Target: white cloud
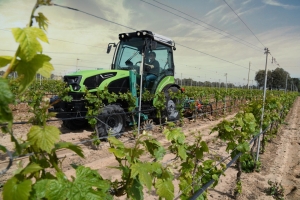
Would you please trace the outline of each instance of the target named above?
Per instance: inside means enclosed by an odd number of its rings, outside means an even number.
[[[251,0],[247,0],[241,4],[245,5],[251,2]]]
[[[222,12],[224,9],[225,7],[226,9],[226,5],[223,5],[219,6],[216,8],[206,13],[205,16],[206,17],[210,15],[214,15],[213,14]]]
[[[280,3],[275,0],[263,0],[263,4],[264,3],[268,5],[276,6],[281,7],[285,9],[296,9],[300,7],[298,6],[297,6],[285,4]]]

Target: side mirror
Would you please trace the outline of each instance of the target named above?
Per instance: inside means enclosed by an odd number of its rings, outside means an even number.
[[[107,54],[109,54],[111,50],[112,45],[110,44],[108,44],[107,50]]]
[[[112,44],[114,48],[115,46],[116,48],[116,44],[114,43],[109,43],[107,49],[107,54],[109,54],[111,50]]]

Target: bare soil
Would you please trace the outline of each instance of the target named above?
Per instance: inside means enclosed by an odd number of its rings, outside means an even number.
[[[266,194],[266,190],[270,187],[267,180],[281,184],[284,190],[285,200],[300,200],[300,128],[300,98],[298,97],[285,120],[285,124],[282,124],[276,138],[272,139],[267,145],[264,154],[260,154],[260,160],[262,164],[260,172],[246,173],[242,173],[242,194],[236,199],[241,200],[253,199],[262,200],[274,199],[273,197]],[[218,200],[234,199],[233,193],[234,195],[235,181],[237,172],[235,168],[229,168],[225,173],[226,176],[222,176],[218,185],[213,189],[209,189],[209,199]]]
[[[299,156],[300,146],[299,125],[300,109],[299,111],[300,99],[298,98],[286,119],[287,125],[282,125],[277,138],[272,140],[267,146],[266,151],[261,157],[262,164],[262,168],[259,173],[243,174],[242,179],[243,192],[237,199],[272,199],[271,195],[267,197],[264,191],[268,186],[267,181],[269,180],[281,182],[284,188],[287,199],[300,199],[299,187],[300,169],[299,164],[300,160]],[[108,150],[109,147],[107,142],[103,142],[97,147],[90,142],[85,142],[80,145],[84,152],[85,158],[81,158],[74,153],[68,150],[62,150],[58,152],[59,159],[61,158],[63,170],[68,177],[75,176],[75,171],[70,164],[83,165],[99,171],[103,178],[113,180],[120,179],[120,171],[109,167],[118,165],[113,156]],[[187,141],[193,142],[192,132],[196,132],[200,131],[203,139],[208,143],[210,151],[209,157],[218,157],[223,158],[229,155],[225,151],[226,144],[216,140],[216,133],[210,134],[212,128],[223,119],[221,109],[218,113],[214,113],[213,116],[204,117],[196,120],[191,120],[186,119],[183,128]],[[216,188],[209,190],[209,199],[234,199],[233,194],[237,170],[232,167],[225,172],[226,176],[222,176],[219,183]],[[63,126],[61,121],[49,122],[49,125],[53,125],[57,127],[61,130],[61,141],[66,141],[74,143],[79,143],[90,139],[90,135],[94,131],[90,128],[77,131],[71,131]],[[14,112],[15,121],[26,121],[30,116],[27,105],[19,105]],[[12,176],[17,167],[21,161],[25,166],[29,158],[17,158],[14,162],[13,166],[5,174],[0,177],[0,183],[2,184]],[[30,128],[29,124],[13,125],[15,136],[19,139],[26,139],[26,134]],[[166,147],[170,144],[167,142],[160,129],[156,126],[150,133]],[[130,128],[126,133],[119,139],[129,146],[133,145],[134,141]],[[12,151],[14,147],[10,140],[9,135],[1,134],[0,144],[5,146]],[[7,165],[8,157],[4,154],[0,154],[0,169],[4,169]],[[158,199],[154,192],[148,193],[145,192],[145,199]],[[168,163],[174,156],[171,154],[167,154],[163,162]],[[231,119],[236,113],[233,109],[231,113],[227,113],[226,119]],[[179,195],[178,188],[175,188],[175,197]],[[126,199],[125,197],[114,199]]]

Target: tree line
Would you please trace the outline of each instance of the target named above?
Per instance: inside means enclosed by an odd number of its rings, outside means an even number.
[[[281,68],[277,68],[274,70],[268,70],[267,73],[267,88],[271,90],[282,90],[280,89],[294,90],[294,91],[299,89],[300,87],[300,79],[298,78],[291,78],[290,74],[288,72]],[[258,70],[260,71],[256,72],[255,80],[260,88],[264,86],[265,70]]]

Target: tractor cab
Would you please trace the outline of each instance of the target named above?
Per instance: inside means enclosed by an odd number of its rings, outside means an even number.
[[[108,54],[113,44],[116,48],[111,68],[113,70],[136,70],[137,76],[137,84],[140,84],[139,80],[142,74],[144,88],[148,89],[151,93],[155,93],[157,88],[164,79],[166,77],[174,77],[174,69],[173,54],[173,50],[175,50],[174,42],[170,39],[166,37],[155,34],[150,31],[136,31],[138,32],[127,33],[123,33],[119,34],[119,38],[120,42],[116,45],[111,43],[108,46]],[[148,81],[150,82],[146,84],[147,76],[152,76],[151,80]],[[156,61],[150,60],[151,55],[154,55]]]

